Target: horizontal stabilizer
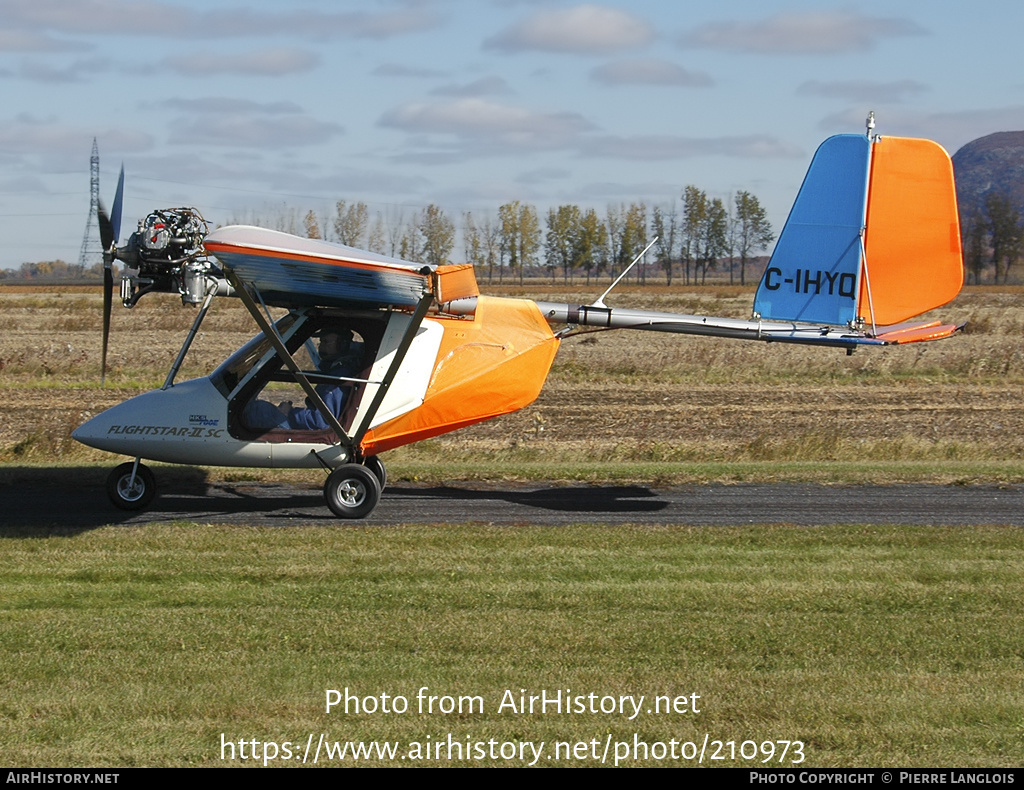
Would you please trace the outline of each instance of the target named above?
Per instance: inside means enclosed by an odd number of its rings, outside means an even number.
[[[936,321],[927,323],[905,324],[900,326],[878,327],[875,336],[880,341],[893,344],[902,344],[940,339],[948,337],[963,329],[965,325],[942,324]]]

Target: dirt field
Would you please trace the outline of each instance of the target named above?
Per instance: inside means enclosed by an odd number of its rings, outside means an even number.
[[[1024,376],[1024,317],[1018,307],[1023,295],[1020,290],[970,289],[936,315],[946,321],[968,322],[967,331],[951,340],[896,348],[860,350],[852,356],[833,350],[634,332],[595,333],[565,340],[545,390],[537,403],[521,412],[437,439],[416,451],[452,454],[536,453],[555,458],[688,461],[773,460],[971,460],[1015,461],[1024,459],[1024,410],[1021,399]],[[115,304],[106,388],[99,388],[100,296],[83,290],[35,291],[0,287],[0,458],[8,462],[103,458],[69,440],[70,431],[90,415],[161,383],[194,314],[167,295],[148,296],[131,312]],[[753,291],[727,288],[679,289],[633,287],[616,293],[612,304],[692,313],[746,317]],[[226,298],[215,305],[178,379],[205,374],[256,331],[240,304]],[[527,287],[530,298],[590,302],[595,290]]]

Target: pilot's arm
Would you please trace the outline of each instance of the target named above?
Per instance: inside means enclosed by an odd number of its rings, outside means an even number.
[[[330,427],[318,409],[307,399],[305,408],[292,408],[287,414],[288,427],[297,430],[326,430]],[[339,385],[329,385],[316,388],[318,393],[324,401],[331,413],[337,417],[341,415],[346,395],[344,388]]]

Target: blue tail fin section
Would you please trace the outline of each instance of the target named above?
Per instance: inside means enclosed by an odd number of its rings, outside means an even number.
[[[866,214],[871,141],[864,135],[839,135],[826,139],[816,152],[755,296],[754,311],[766,319],[845,325],[855,320],[862,252],[861,234]]]

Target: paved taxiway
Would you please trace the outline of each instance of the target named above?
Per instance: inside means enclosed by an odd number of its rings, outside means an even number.
[[[388,487],[377,510],[364,522],[341,522],[329,513],[319,487],[275,484],[192,482],[164,487],[148,511],[127,514],[111,507],[101,484],[71,484],[59,490],[30,480],[23,485],[0,486],[0,525],[19,530],[43,525],[85,530],[109,524],[137,524],[185,521],[290,527],[311,524],[363,524],[385,526],[411,523],[524,525],[609,524],[670,524],[708,526],[760,524],[788,524],[806,526],[848,524],[888,524],[965,526],[986,524],[1024,526],[1024,485],[939,486],[935,485],[827,486],[800,484],[687,485],[660,489],[637,485],[582,486],[520,485],[502,487],[461,484],[444,487],[422,487],[401,483]]]

